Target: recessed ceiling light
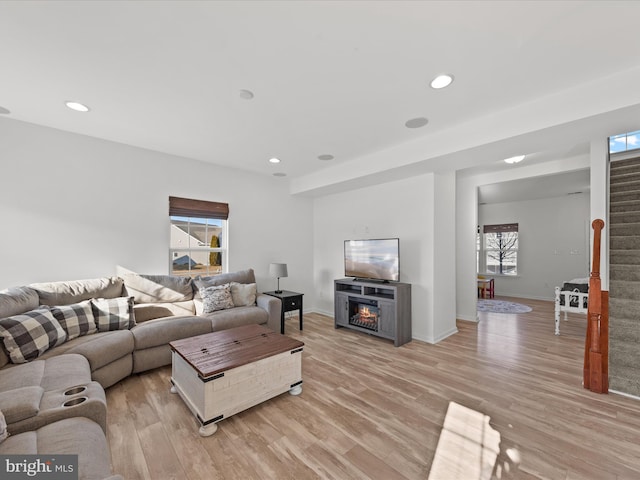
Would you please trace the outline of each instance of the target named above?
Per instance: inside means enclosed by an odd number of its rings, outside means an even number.
[[[285,177],[286,175],[286,173],[280,172],[276,172],[278,173],[273,173],[273,176],[280,177]]]
[[[423,117],[419,117],[417,118],[411,119],[404,123],[407,128],[419,128],[424,126],[428,124],[428,119]]]
[[[11,112],[7,109],[1,106],[0,107],[0,114],[10,114]]]
[[[432,80],[430,86],[435,89],[439,89],[444,88],[448,86],[452,83],[454,78],[452,75],[447,74],[443,74],[438,76]]]
[[[246,100],[250,100],[254,98],[254,94],[250,90],[242,89],[239,94],[241,98],[245,99]]]
[[[273,164],[277,164],[281,162],[281,160],[275,157],[269,159],[269,162]]]
[[[319,160],[326,161],[334,159],[334,156],[329,154],[322,154],[317,157]]]
[[[64,103],[67,107],[75,111],[82,112],[87,112],[91,109],[85,105],[81,103],[70,101],[68,101]]]
[[[519,163],[521,161],[525,158],[525,155],[520,155],[512,157],[505,159],[504,158],[504,162],[511,164]]]

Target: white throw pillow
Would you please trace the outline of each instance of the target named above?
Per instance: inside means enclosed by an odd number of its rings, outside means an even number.
[[[244,306],[250,306],[255,305],[256,302],[257,288],[255,283],[245,284],[240,283],[236,282],[231,282],[230,285],[233,302],[235,307]]]
[[[8,436],[7,425],[6,420],[2,412],[0,410],[0,443],[5,440]]]

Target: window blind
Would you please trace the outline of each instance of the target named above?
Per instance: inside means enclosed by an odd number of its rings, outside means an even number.
[[[169,216],[178,216],[204,218],[220,219],[227,220],[229,213],[229,207],[227,203],[215,202],[182,198],[169,196]]]
[[[483,230],[484,233],[495,233],[514,232],[518,232],[518,223],[512,223],[508,224],[484,225]]]

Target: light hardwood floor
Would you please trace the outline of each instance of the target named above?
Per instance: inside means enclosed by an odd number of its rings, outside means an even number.
[[[285,394],[222,421],[212,437],[199,437],[197,422],[179,397],[169,392],[170,366],[131,377],[107,389],[108,433],[114,470],[127,480],[204,479],[420,479],[471,480],[484,478],[607,479],[640,479],[640,401],[613,394],[597,395],[581,388],[585,316],[573,315],[561,327],[561,336],[554,336],[553,302],[512,299],[533,307],[530,313],[518,315],[482,314],[480,324],[458,321],[459,333],[433,346],[416,340],[396,349],[391,342],[345,329],[334,330],[332,318],[317,314],[305,314],[305,331],[299,332],[293,318],[287,322],[287,334],[305,342],[303,357],[303,392],[298,398]],[[497,456],[487,455],[496,436],[499,441]],[[480,473],[485,467],[481,459],[490,463],[489,475]],[[444,434],[445,416],[449,425]]]

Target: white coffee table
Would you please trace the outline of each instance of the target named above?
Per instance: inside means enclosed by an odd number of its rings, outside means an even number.
[[[206,437],[216,432],[218,422],[255,405],[288,391],[291,395],[299,395],[302,391],[302,359],[303,343],[258,325],[248,325],[171,342],[172,364],[171,393],[178,393],[201,424],[199,434]]]

